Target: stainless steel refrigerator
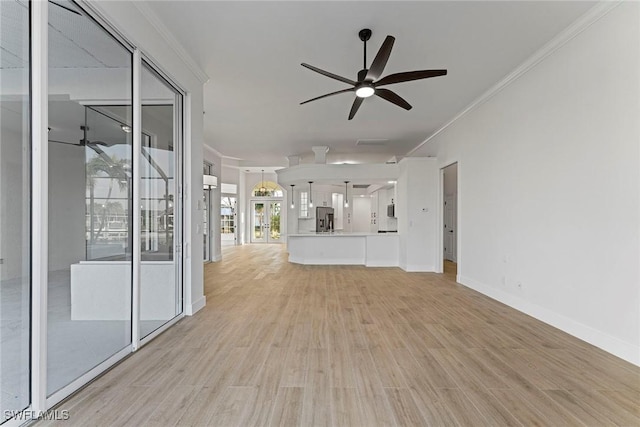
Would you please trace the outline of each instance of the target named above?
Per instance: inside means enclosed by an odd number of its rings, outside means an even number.
[[[316,207],[316,232],[329,232],[334,230],[334,209],[331,207]]]

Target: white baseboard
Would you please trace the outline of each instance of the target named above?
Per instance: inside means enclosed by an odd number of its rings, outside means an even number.
[[[222,254],[218,254],[214,256],[211,261],[214,262],[218,262],[222,260]]]
[[[186,309],[186,315],[191,316],[198,312],[200,310],[205,307],[206,303],[206,298],[207,297],[203,296],[191,304],[187,304]]]
[[[457,276],[457,281],[461,284],[477,291],[487,296],[559,329],[618,357],[640,367],[640,347],[632,344],[583,324],[561,314],[557,313],[495,288],[463,276]]]
[[[435,272],[436,270],[435,266],[433,265],[419,264],[406,264],[404,265],[400,265],[400,268],[407,272]]]
[[[398,267],[398,263],[393,261],[367,261],[365,265],[368,267]]]

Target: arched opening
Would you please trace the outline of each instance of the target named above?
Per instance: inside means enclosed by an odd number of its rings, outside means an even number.
[[[276,183],[271,181],[261,181],[255,185],[252,191],[252,197],[261,197],[280,198],[284,197],[284,193],[282,188]]]

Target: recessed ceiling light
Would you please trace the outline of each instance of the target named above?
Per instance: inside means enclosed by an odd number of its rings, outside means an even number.
[[[121,125],[121,129],[126,133],[130,133],[131,131],[131,127],[127,125],[123,125],[125,124]]]
[[[394,184],[398,181],[393,180],[389,180],[388,183],[390,184]]]

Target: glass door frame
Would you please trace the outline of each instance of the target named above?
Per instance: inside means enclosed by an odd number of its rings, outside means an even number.
[[[280,224],[281,230],[283,224],[282,211],[282,207],[284,204],[284,200],[280,198],[266,198],[262,199],[252,199],[250,202],[250,235],[249,237],[250,243],[283,243],[281,231],[279,239],[272,239],[270,232],[272,203],[280,203]],[[255,228],[255,205],[260,203],[264,204],[265,209],[264,214],[268,223],[266,230],[270,230],[263,238],[259,239],[254,238]],[[263,225],[262,231],[264,235],[265,232],[265,227]]]
[[[178,101],[175,111],[175,143],[177,160],[174,229],[174,244],[179,297],[180,314],[141,340],[139,333],[140,309],[140,217],[138,209],[132,216],[134,234],[133,238],[132,297],[132,343],[51,395],[47,397],[48,263],[48,234],[49,230],[48,217],[48,166],[49,162],[48,139],[48,98],[49,94],[48,73],[48,53],[49,4],[45,1],[30,2],[30,57],[31,183],[31,348],[30,405],[25,411],[43,412],[53,407],[131,353],[135,351],[184,317],[187,303],[184,275],[184,239],[188,216],[183,215],[184,183],[185,170],[184,141],[189,140],[190,130],[183,124],[190,119],[190,95],[154,64],[154,60],[142,54],[140,48],[126,40],[119,31],[106,21],[95,7],[80,0],[74,3],[84,11],[89,18],[132,53],[132,87],[134,150],[133,206],[140,206],[140,151],[142,139],[141,114],[141,72],[143,60],[176,90]],[[3,427],[23,424],[25,420],[14,418],[3,423]]]
[[[173,258],[175,265],[176,316],[143,337],[140,333],[140,294],[142,257],[140,243],[141,227],[136,228],[134,223],[134,272],[138,270],[138,281],[134,280],[134,297],[138,302],[134,307],[134,327],[133,352],[163,332],[185,316],[186,306],[184,283],[183,253],[184,239],[184,184],[184,142],[186,138],[184,123],[186,93],[160,69],[153,63],[152,59],[141,53],[139,49],[135,49],[134,54],[134,128],[139,130],[134,133],[134,163],[136,154],[141,155],[142,143],[144,130],[141,115],[142,111],[141,86],[142,70],[145,66],[160,77],[175,91],[174,110],[174,145],[175,187],[173,227]],[[142,187],[140,167],[136,175],[134,167],[134,181],[137,185],[138,191],[136,196],[134,183],[134,206],[141,206],[141,196],[140,191]],[[137,113],[139,126],[135,127]],[[136,54],[140,56],[139,61],[135,60]],[[139,262],[135,264],[136,254]],[[146,101],[144,105],[152,105]],[[140,141],[136,145],[136,138]],[[136,216],[140,221],[140,214]],[[136,102],[136,93],[138,97]]]

